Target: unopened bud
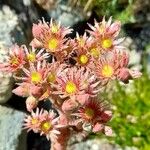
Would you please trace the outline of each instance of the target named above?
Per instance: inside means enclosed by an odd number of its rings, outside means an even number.
[[[26,100],[26,107],[29,112],[31,112],[37,105],[37,99],[35,97],[31,96],[29,96]]]

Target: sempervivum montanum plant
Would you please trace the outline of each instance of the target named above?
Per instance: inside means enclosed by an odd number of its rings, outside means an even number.
[[[32,114],[26,116],[24,128],[46,136],[48,140],[51,140],[51,149],[60,150],[65,150],[67,146],[67,143],[73,133],[85,136],[92,132],[97,133],[101,132],[107,135],[111,135],[112,132],[107,123],[112,117],[112,113],[105,101],[99,99],[98,96],[105,86],[113,80],[119,80],[124,83],[128,83],[130,79],[138,78],[142,74],[136,70],[130,70],[128,67],[129,57],[125,50],[125,47],[120,46],[120,44],[123,40],[123,38],[119,39],[117,38],[121,26],[119,21],[112,23],[112,17],[106,22],[104,17],[101,23],[95,22],[94,26],[89,25],[92,30],[89,31],[89,37],[86,33],[82,36],[77,35],[75,39],[68,38],[65,36],[72,32],[72,29],[64,27],[51,20],[50,23],[41,20],[38,24],[33,24],[32,32],[34,37],[30,44],[31,48],[28,49],[25,45],[20,46],[16,45],[10,48],[9,55],[6,62],[2,64],[0,64],[1,70],[12,73],[18,87],[12,91],[19,96],[27,97],[26,103],[27,109]],[[54,109],[56,109],[59,115],[56,115],[51,109],[49,112],[45,110],[40,110],[37,108],[39,101],[43,101],[47,99],[50,100]],[[47,61],[50,56],[52,57],[51,64]]]

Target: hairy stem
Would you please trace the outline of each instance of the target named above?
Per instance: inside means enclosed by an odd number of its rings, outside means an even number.
[[[57,137],[57,139],[51,139],[51,150],[66,150],[68,141],[70,137],[70,129],[67,127],[63,128],[62,128],[58,131],[60,131],[60,133]]]

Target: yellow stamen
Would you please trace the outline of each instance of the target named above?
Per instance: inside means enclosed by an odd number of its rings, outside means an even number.
[[[102,69],[102,74],[104,77],[108,77],[108,78],[112,76],[114,72],[113,67],[107,64],[103,66]]]
[[[94,116],[94,110],[90,108],[86,108],[85,111],[85,115],[88,119],[92,119]]]
[[[100,55],[100,50],[97,48],[92,48],[90,51],[90,53],[93,57],[98,58]]]
[[[75,84],[71,81],[68,81],[66,85],[65,90],[68,94],[72,94],[76,92],[77,88]]]
[[[47,82],[54,83],[56,80],[56,75],[54,73],[50,73],[48,76],[47,80],[49,81]]]
[[[81,55],[79,58],[80,63],[82,64],[86,64],[88,61],[88,57],[85,55]]]
[[[80,46],[83,47],[85,43],[85,41],[81,38],[79,38],[78,41]]]
[[[58,45],[58,40],[55,38],[53,38],[49,40],[48,43],[48,48],[49,48],[51,52],[55,52],[56,49]]]
[[[35,62],[36,58],[36,57],[35,53],[31,53],[27,55],[27,59],[32,62]]]
[[[53,25],[51,28],[51,30],[53,33],[57,33],[59,28],[58,27],[57,25]]]
[[[42,79],[42,77],[40,73],[38,72],[32,72],[31,75],[31,81],[35,83],[39,83]]]
[[[34,118],[31,120],[31,124],[34,125],[38,123],[38,119]]]
[[[102,48],[106,49],[111,48],[113,43],[112,39],[107,38],[107,39],[102,40]]]
[[[52,124],[50,122],[46,121],[42,123],[41,124],[41,129],[43,132],[47,132],[52,128]]]
[[[12,65],[17,65],[19,62],[17,57],[12,57],[10,61]]]

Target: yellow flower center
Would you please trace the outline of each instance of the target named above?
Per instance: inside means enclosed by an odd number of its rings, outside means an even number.
[[[80,46],[83,47],[85,43],[85,41],[81,38],[79,38],[78,41]]]
[[[48,82],[54,83],[56,80],[56,75],[54,73],[50,73],[48,76],[47,81],[48,79]]]
[[[48,121],[44,121],[46,122],[41,123],[41,130],[46,133],[47,132],[52,128],[52,124]]]
[[[38,119],[34,118],[31,120],[31,124],[34,125],[38,123]]]
[[[92,119],[94,116],[94,110],[90,108],[86,108],[85,111],[85,115],[88,119]]]
[[[32,62],[35,62],[36,58],[36,57],[35,53],[31,53],[27,55],[27,59]]]
[[[10,61],[12,65],[17,65],[19,62],[17,57],[12,57]]]
[[[48,43],[48,48],[52,51],[50,52],[55,52],[56,47],[57,49],[58,44],[58,40],[55,38],[53,38],[49,40]]]
[[[93,57],[98,58],[100,55],[100,51],[96,48],[92,48],[90,51],[90,53]]]
[[[51,30],[53,33],[57,33],[58,31],[58,26],[57,25],[53,25],[51,28]]]
[[[106,49],[111,48],[113,43],[112,39],[107,38],[107,39],[102,40],[102,48]]]
[[[103,66],[102,69],[102,74],[104,77],[108,77],[108,78],[112,76],[114,72],[113,67],[107,64]]]
[[[42,77],[40,73],[38,72],[32,72],[31,75],[31,81],[35,83],[39,83],[42,79]]]
[[[76,86],[72,81],[68,81],[66,85],[65,90],[68,94],[72,94],[76,92],[77,91],[77,87]]]
[[[81,55],[79,58],[80,63],[82,64],[86,64],[88,61],[88,57],[85,55]]]

